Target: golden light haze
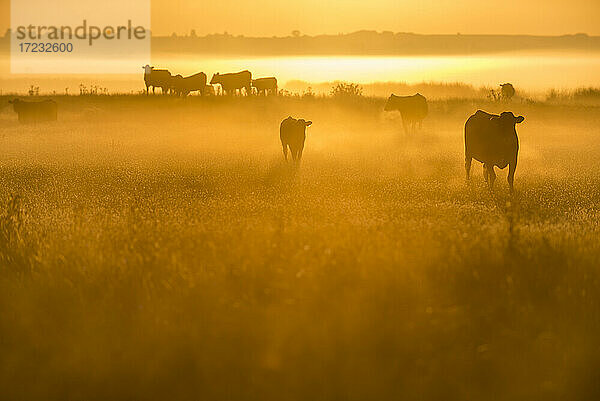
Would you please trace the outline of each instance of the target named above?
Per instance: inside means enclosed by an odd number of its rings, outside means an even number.
[[[198,34],[221,32],[258,36],[285,35],[294,29],[309,34],[350,32],[363,29],[388,30],[395,32],[489,34],[529,34],[552,35],[583,32],[600,35],[600,29],[597,18],[600,13],[600,2],[585,0],[535,0],[531,1],[513,0],[478,1],[474,0],[419,0],[415,1],[389,0],[352,0],[334,1],[312,0],[297,1],[265,0],[243,1],[232,0],[212,1],[172,0],[156,0],[152,2],[153,31],[158,34],[169,34],[173,32],[186,32],[194,28]]]
[[[288,35],[293,29],[312,35],[324,33],[334,34],[364,29],[422,33],[505,34],[559,35],[583,32],[593,35],[599,35],[600,2],[596,0],[491,0],[487,1],[465,0],[420,0],[416,1],[388,0],[355,0],[333,1],[311,0],[296,1],[266,0],[241,1],[235,0],[209,1],[185,0],[153,0],[152,5],[152,29],[155,35],[168,35],[173,32],[187,33],[194,28],[199,35],[226,32],[254,36]],[[0,30],[4,31],[9,25],[9,0],[0,0]]]

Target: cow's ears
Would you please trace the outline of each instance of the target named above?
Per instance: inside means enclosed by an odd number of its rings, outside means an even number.
[[[524,117],[523,116],[519,116],[518,118],[517,116],[515,120],[517,124],[522,123],[524,121]]]
[[[306,121],[305,124],[306,127],[308,127],[312,125],[312,121]]]

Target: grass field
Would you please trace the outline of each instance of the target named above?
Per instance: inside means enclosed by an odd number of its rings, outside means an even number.
[[[136,96],[59,97],[59,122],[19,126],[11,109],[0,110],[0,400],[595,400],[600,394],[600,107],[569,102],[517,102],[506,104],[472,100],[434,100],[422,132],[405,135],[398,117],[382,114],[384,99],[370,98],[347,102],[326,98],[182,99]],[[500,173],[494,194],[484,186],[481,166],[475,162],[472,186],[464,184],[463,122],[479,108],[492,112],[511,111],[527,120],[518,126],[521,148],[513,199],[509,195],[505,170]],[[278,137],[279,122],[289,115],[313,120],[300,169],[284,164]]]

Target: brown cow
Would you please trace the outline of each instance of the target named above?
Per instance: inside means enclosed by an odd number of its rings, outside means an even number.
[[[514,177],[517,165],[517,160],[519,148],[519,142],[516,130],[516,125],[525,121],[523,116],[516,117],[512,112],[504,112],[499,115],[495,115],[479,110],[468,119],[465,125],[465,161],[466,177],[469,181],[471,164],[473,158],[484,164],[484,178],[492,189],[496,176],[494,169],[495,165],[501,169],[509,165],[508,181],[511,192],[513,191]]]
[[[31,101],[25,101],[18,99],[8,101],[13,105],[14,110],[18,115],[18,121],[22,123],[52,121],[57,121],[57,103],[53,100]]]
[[[500,84],[501,89],[500,93],[501,99],[505,99],[503,100],[509,101],[514,97],[516,93],[515,89],[513,85],[509,83],[504,83],[506,84]]]
[[[252,79],[252,85],[257,91],[259,96],[264,93],[265,97],[269,92],[273,95],[277,95],[278,91],[278,85],[276,77],[269,77],[267,78]]]
[[[220,84],[224,93],[228,95],[235,95],[238,90],[245,89],[246,95],[251,95],[251,88],[252,76],[251,72],[246,70],[241,72],[236,73],[232,73],[222,74],[218,73],[214,74],[210,82],[211,85],[216,84]]]
[[[287,150],[289,146],[292,160],[299,163],[301,159],[306,137],[306,127],[312,126],[312,121],[307,121],[303,119],[295,119],[290,116],[282,121],[280,128],[280,139],[282,144],[284,157],[287,162]]]
[[[199,91],[200,95],[204,95],[204,91],[206,86],[207,77],[205,73],[201,72],[187,77],[182,77],[181,75],[177,75],[171,78],[170,88],[173,93],[178,96],[187,96],[190,92],[195,91]]]
[[[163,94],[167,93],[169,91],[172,81],[172,77],[171,73],[167,70],[158,70],[151,66],[147,65],[142,67],[144,70],[144,80],[146,88],[146,93],[147,95],[150,87],[152,87],[154,93],[156,87],[160,87]]]
[[[426,98],[418,93],[412,96],[397,96],[393,94],[390,96],[384,108],[384,111],[399,111],[401,115],[405,132],[407,132],[411,129],[415,129],[418,123],[420,128],[422,126],[422,122],[428,113],[428,106]]]

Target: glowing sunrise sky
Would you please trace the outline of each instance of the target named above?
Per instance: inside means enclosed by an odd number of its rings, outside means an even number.
[[[152,29],[155,35],[167,35],[173,32],[186,33],[195,28],[197,35],[227,32],[237,35],[258,36],[287,35],[294,29],[310,35],[324,33],[336,34],[342,32],[347,33],[363,29],[383,31],[427,33],[500,34],[523,34],[556,35],[584,32],[593,35],[600,35],[600,0],[421,0],[345,0],[341,1],[311,0],[292,1],[282,0],[214,0],[210,1],[186,0],[152,0]],[[0,30],[4,31],[9,25],[9,0],[0,0]],[[61,0],[55,2],[63,7],[73,0]]]

